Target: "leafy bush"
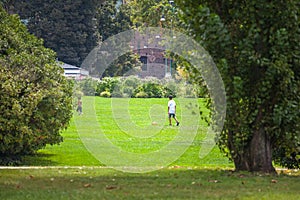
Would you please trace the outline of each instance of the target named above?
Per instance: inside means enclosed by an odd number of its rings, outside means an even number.
[[[175,97],[177,96],[184,97],[201,97],[202,91],[206,91],[205,89],[197,87],[193,87],[195,85],[187,84],[183,81],[179,82],[175,80],[171,79],[164,79],[160,80],[154,77],[146,77],[145,79],[141,79],[136,76],[131,76],[127,77],[106,77],[101,80],[97,85],[97,92],[101,97],[101,93],[107,91],[112,95],[108,97],[130,97],[137,98],[135,97],[141,98],[139,97],[146,98],[165,98],[171,95]]]
[[[135,88],[139,86],[141,82],[141,79],[136,76],[128,76],[130,77],[125,77],[123,80],[123,85],[124,87],[128,87]]]
[[[100,93],[100,96],[103,97],[110,98],[111,97],[111,93],[108,91],[104,91]]]
[[[169,89],[167,88],[162,85],[156,83],[148,82],[147,82],[138,87],[134,92],[134,96],[136,97],[138,93],[143,92],[147,94],[147,97],[152,98],[161,98],[166,97],[174,93]]]
[[[124,97],[123,93],[119,91],[113,91],[113,94],[112,92],[111,97],[118,97],[119,98]]]
[[[139,91],[141,92],[136,93],[134,97],[139,98],[148,98],[148,94],[143,91]]]
[[[120,91],[121,92],[123,97],[133,97],[134,91],[141,83],[141,79],[136,76],[130,76],[126,77],[121,78]]]
[[[120,82],[119,78],[113,77],[105,77],[100,81],[98,83],[96,89],[96,94],[100,94],[105,91],[107,91],[111,93],[112,93],[116,85]]]
[[[126,97],[131,97],[132,96],[134,92],[134,88],[132,87],[125,87],[127,86],[123,87],[123,96]]]
[[[79,81],[80,88],[84,95],[89,96],[94,96],[95,94],[96,89],[98,81],[94,80],[91,78],[87,78]]]
[[[0,155],[2,164],[7,164],[14,163],[14,159],[17,159],[26,154],[34,153],[35,151],[44,147],[48,144],[55,144],[60,143],[63,139],[59,132],[67,127],[72,114],[72,82],[68,81],[63,75],[63,70],[55,61],[56,56],[53,51],[44,47],[43,42],[27,32],[26,28],[16,16],[9,16],[0,6],[0,80],[1,84],[0,89]]]
[[[162,86],[156,83],[153,83],[149,82],[147,83],[142,86],[144,91],[145,92],[147,93],[149,97],[154,98],[162,98],[164,96],[164,92]]]
[[[169,97],[171,95],[174,97],[178,96],[177,95],[177,94],[176,90],[173,90],[167,87],[164,87],[164,96],[162,96],[166,98]]]

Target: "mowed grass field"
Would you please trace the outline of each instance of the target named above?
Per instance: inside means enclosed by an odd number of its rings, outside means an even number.
[[[213,147],[204,158],[199,158],[199,152],[204,144],[208,125],[197,115],[199,108],[204,109],[204,115],[208,115],[203,106],[203,100],[176,99],[178,110],[178,118],[181,123],[179,127],[168,125],[167,114],[167,99],[108,99],[96,97],[83,97],[83,116],[75,113],[69,128],[63,132],[64,142],[59,145],[49,146],[39,151],[37,155],[25,157],[23,168],[0,168],[0,199],[288,199],[300,199],[300,172],[295,170],[279,170],[277,175],[255,174],[244,172],[232,172],[233,164],[219,152],[218,147]],[[125,163],[132,170],[137,163],[145,163],[141,167],[147,166],[150,161],[159,163],[161,169],[143,173],[130,173],[114,169],[115,165]],[[159,152],[166,146],[166,153],[154,156],[157,160],[146,160],[152,156],[151,152]],[[128,152],[132,156],[140,155],[138,162],[125,162],[135,157],[127,157]],[[161,165],[161,160],[169,164]],[[174,141],[174,146],[167,146]],[[168,160],[173,155],[176,159]]]
[[[97,139],[92,136],[102,133],[116,146],[126,151],[138,153],[146,153],[160,150],[174,139],[176,135],[180,132],[183,137],[178,143],[178,147],[184,145],[188,146],[187,150],[173,162],[168,166],[233,167],[232,163],[220,153],[216,145],[209,154],[200,160],[199,153],[204,138],[207,132],[207,123],[199,116],[195,115],[201,109],[206,117],[207,113],[203,100],[187,99],[175,99],[177,103],[177,117],[181,123],[179,127],[175,126],[175,121],[173,121],[173,126],[169,127],[167,116],[167,105],[168,99],[116,99],[93,97],[83,97],[83,115],[79,115],[75,112],[69,128],[61,134],[64,136],[64,142],[59,145],[49,146],[42,150],[35,156],[26,157],[24,165],[29,166],[105,166],[105,164],[98,160],[91,154],[82,141],[82,137],[85,137],[85,133],[90,135],[86,137]],[[186,143],[185,136],[193,139],[190,145]],[[97,147],[101,148],[101,140],[98,145],[96,142]],[[188,132],[196,132],[191,136]],[[84,133],[80,134],[80,130],[84,130]],[[199,127],[191,127],[196,124]],[[191,103],[195,105],[190,108]],[[114,157],[118,157],[117,153]]]

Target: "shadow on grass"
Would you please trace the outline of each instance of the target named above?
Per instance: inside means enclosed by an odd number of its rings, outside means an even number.
[[[20,166],[54,166],[58,164],[57,162],[53,161],[52,157],[55,157],[56,155],[57,154],[41,153],[35,153],[37,154],[29,155],[25,156],[22,160],[22,164],[21,162]]]

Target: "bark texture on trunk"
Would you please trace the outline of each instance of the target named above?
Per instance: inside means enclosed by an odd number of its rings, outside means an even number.
[[[254,172],[273,173],[271,174],[276,173],[276,171],[272,164],[272,153],[270,137],[268,135],[263,129],[264,128],[260,128],[253,133],[253,136],[249,144],[244,148],[244,152],[242,153],[238,153],[238,157],[237,155],[233,160],[234,160],[235,167],[237,171],[247,171]]]

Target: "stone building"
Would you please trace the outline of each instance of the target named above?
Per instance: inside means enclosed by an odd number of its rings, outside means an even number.
[[[172,70],[171,72],[172,60],[167,58],[166,58],[164,49],[161,45],[161,37],[158,32],[156,35],[150,34],[141,34],[137,31],[131,43],[131,47],[135,53],[136,53],[140,56],[140,60],[142,64],[142,66],[141,70],[138,74],[139,76],[143,78],[149,76],[156,77],[160,79],[167,77],[171,77]],[[153,38],[148,38],[151,37]]]

